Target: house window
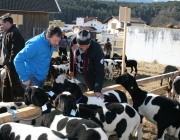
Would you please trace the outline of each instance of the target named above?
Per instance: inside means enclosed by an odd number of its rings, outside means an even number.
[[[90,25],[93,26],[93,24]]]
[[[96,26],[96,24],[93,25]]]
[[[124,22],[121,22],[121,28],[124,28]],[[131,26],[131,23],[127,23],[127,26]]]

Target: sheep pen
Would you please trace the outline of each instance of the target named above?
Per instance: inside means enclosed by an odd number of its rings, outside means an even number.
[[[145,78],[153,76],[156,76],[162,74],[166,65],[158,64],[155,61],[151,63],[143,62],[144,61],[139,62],[138,60],[138,71],[136,76],[136,80]],[[156,140],[157,138],[157,130],[156,125],[153,124],[145,119],[143,121],[143,127],[142,140]],[[142,89],[148,91],[152,91],[150,90],[156,89],[160,87],[160,80],[146,84],[143,84],[139,86]],[[115,79],[114,77],[112,81],[110,80],[104,79],[104,83],[103,87],[107,87],[110,86],[115,85]],[[175,140],[175,138],[170,136],[166,134],[165,135],[165,140]],[[117,140],[119,139],[115,136],[110,136],[109,140]],[[163,86],[167,85],[167,77],[163,82]],[[22,98],[17,96],[17,97],[14,98],[18,101],[18,100],[22,100]],[[130,137],[130,140],[135,140],[138,138]],[[165,92],[161,95],[167,95],[167,92]],[[131,69],[129,68],[127,68],[127,69],[129,73]],[[128,99],[130,97],[127,92]],[[55,56],[57,56],[57,53],[54,53]],[[177,68],[180,69],[180,67]],[[115,53],[117,53],[116,51]],[[134,72],[133,73],[134,75]]]
[[[138,66],[137,64],[138,71],[136,76],[136,80],[145,78],[155,76],[162,74],[163,74],[164,69],[166,65],[158,64],[156,61],[149,63],[141,61],[138,61]],[[157,138],[157,129],[156,125],[155,125],[148,121],[144,118],[143,123],[143,127],[142,140],[156,140]],[[160,87],[160,80],[154,82],[152,82],[145,84],[140,85],[139,87],[144,90],[149,91],[156,89]],[[105,77],[103,87],[107,87],[110,86],[115,85],[115,78],[113,78],[112,82],[111,80],[107,80]],[[168,140],[175,140],[175,138],[166,134],[165,135],[165,139]],[[110,136],[109,140],[117,140],[119,139],[115,136]],[[165,79],[164,80],[162,86],[164,86],[168,84],[167,78]],[[120,51],[115,51],[114,53],[121,55],[122,52]],[[130,137],[130,140],[136,140],[137,138]],[[59,54],[56,52],[52,55],[56,56]],[[165,92],[161,94],[167,96],[167,92]],[[127,68],[128,72],[132,71],[131,70],[131,68]],[[128,99],[130,97],[127,92]],[[180,67],[176,67],[179,69],[180,69]],[[134,75],[134,72],[133,73]]]
[[[149,63],[141,61],[138,61],[138,66],[137,64],[138,71],[136,76],[136,80],[145,78],[155,76],[162,74],[163,74],[164,69],[166,66],[167,65],[158,64],[156,61]],[[143,123],[143,127],[142,140],[156,140],[157,138],[157,129],[156,125],[155,125],[148,121],[144,118]],[[152,82],[145,84],[140,85],[139,87],[144,90],[149,91],[159,88],[160,88],[160,80],[154,82]],[[105,77],[103,87],[107,87],[110,86],[115,85],[115,78],[113,78],[112,82],[111,80],[107,80]],[[166,134],[165,135],[165,139],[168,140],[175,140],[175,138]],[[119,139],[115,136],[110,136],[109,140],[117,140]],[[165,79],[164,80],[162,86],[164,86],[168,84],[167,78]],[[161,94],[162,96],[167,96],[167,92],[165,92]],[[114,52],[120,55],[121,55],[121,51],[116,51]],[[137,138],[130,137],[130,140],[136,140]],[[127,68],[128,72],[132,71],[131,70],[131,68]],[[128,99],[130,97],[127,92]],[[57,53],[54,53],[55,56],[57,56]],[[179,69],[180,69],[180,67],[176,67]],[[134,72],[133,73],[134,75]]]
[[[162,74],[166,65],[158,64],[155,62],[149,63],[141,61],[142,62],[138,62],[138,72],[136,76],[136,80],[145,78],[153,76],[156,76]],[[148,121],[144,118],[143,123],[143,127],[142,140],[157,140],[157,129],[156,125],[155,125]],[[149,91],[156,89],[160,87],[160,80],[154,82],[152,82],[145,84],[139,85],[140,88],[144,90]],[[105,87],[116,84],[115,83],[115,79],[112,80],[114,81],[110,81],[106,80],[104,82],[104,87]],[[175,138],[166,134],[165,135],[165,140],[175,140]],[[168,84],[167,79],[168,78],[164,79],[162,87]],[[111,136],[110,139],[111,140],[117,140],[119,139],[115,136]],[[164,92],[160,95],[164,96],[167,96],[167,92]],[[130,140],[136,140],[137,138],[130,137]],[[127,91],[126,95],[130,98],[130,96]],[[130,71],[130,68],[127,68],[128,72]],[[180,67],[177,68],[180,69]]]

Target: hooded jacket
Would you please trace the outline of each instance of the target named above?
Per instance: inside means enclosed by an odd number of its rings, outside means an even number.
[[[105,74],[104,69],[104,63],[103,52],[101,46],[96,42],[92,40],[91,39],[90,46],[84,53],[83,58],[83,75],[90,91],[94,90],[94,92],[101,92],[103,84]],[[73,72],[76,70],[74,65],[72,64],[75,64],[75,59],[72,58],[74,58],[73,47],[75,42],[75,38],[72,42],[70,54],[70,71]]]

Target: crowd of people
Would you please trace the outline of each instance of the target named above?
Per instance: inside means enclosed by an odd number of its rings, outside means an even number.
[[[53,54],[54,48],[59,48],[59,55],[67,55],[67,48],[68,44],[67,37],[63,31],[57,26],[48,26],[47,30],[38,35],[33,37],[26,42],[22,34],[18,28],[13,24],[13,19],[9,13],[1,16],[0,19],[0,40],[1,60],[2,66],[5,70],[5,76],[2,82],[2,90],[1,94],[3,102],[9,102],[13,101],[13,95],[22,95],[23,97],[24,92],[28,86],[38,86],[43,88],[45,83],[46,77],[49,70],[50,65],[50,61]],[[104,97],[101,92],[103,84],[104,74],[104,64],[103,51],[100,45],[95,41],[91,39],[91,35],[89,31],[85,30],[81,30],[73,40],[71,44],[70,51],[70,70],[69,74],[71,78],[75,78],[86,85],[88,91],[94,91],[94,96],[102,98]]]

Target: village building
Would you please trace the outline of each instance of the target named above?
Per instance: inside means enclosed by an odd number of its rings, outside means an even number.
[[[113,29],[111,27],[112,23],[115,23],[116,25],[116,27],[117,31],[116,29],[115,34],[118,34],[119,32],[118,28],[119,29],[123,29],[124,28],[124,24],[122,21],[120,24],[119,20],[119,16],[112,16],[108,18],[103,22],[104,24],[103,32],[105,32],[111,34],[113,33]],[[128,22],[127,25],[128,26],[133,26],[142,27],[146,25],[146,22],[144,21],[140,18],[131,17],[130,20],[129,24]]]
[[[103,22],[99,19],[97,18],[99,17],[84,17],[84,25],[81,27],[79,28],[83,28],[84,30],[84,28],[88,28],[89,29],[90,27],[90,30],[97,33],[101,33],[102,32]],[[75,23],[75,26],[73,28],[73,32],[76,33],[80,30],[78,29],[79,27],[76,25],[76,20],[74,20],[73,23]]]
[[[0,0],[0,16],[4,15],[6,13],[10,13],[13,18],[14,22],[18,28],[19,28],[23,35],[26,41],[36,35],[41,33],[42,31],[46,30],[49,25],[49,17],[50,13],[60,13],[61,11],[60,7],[57,1],[58,0],[45,0],[41,1],[35,0]]]

